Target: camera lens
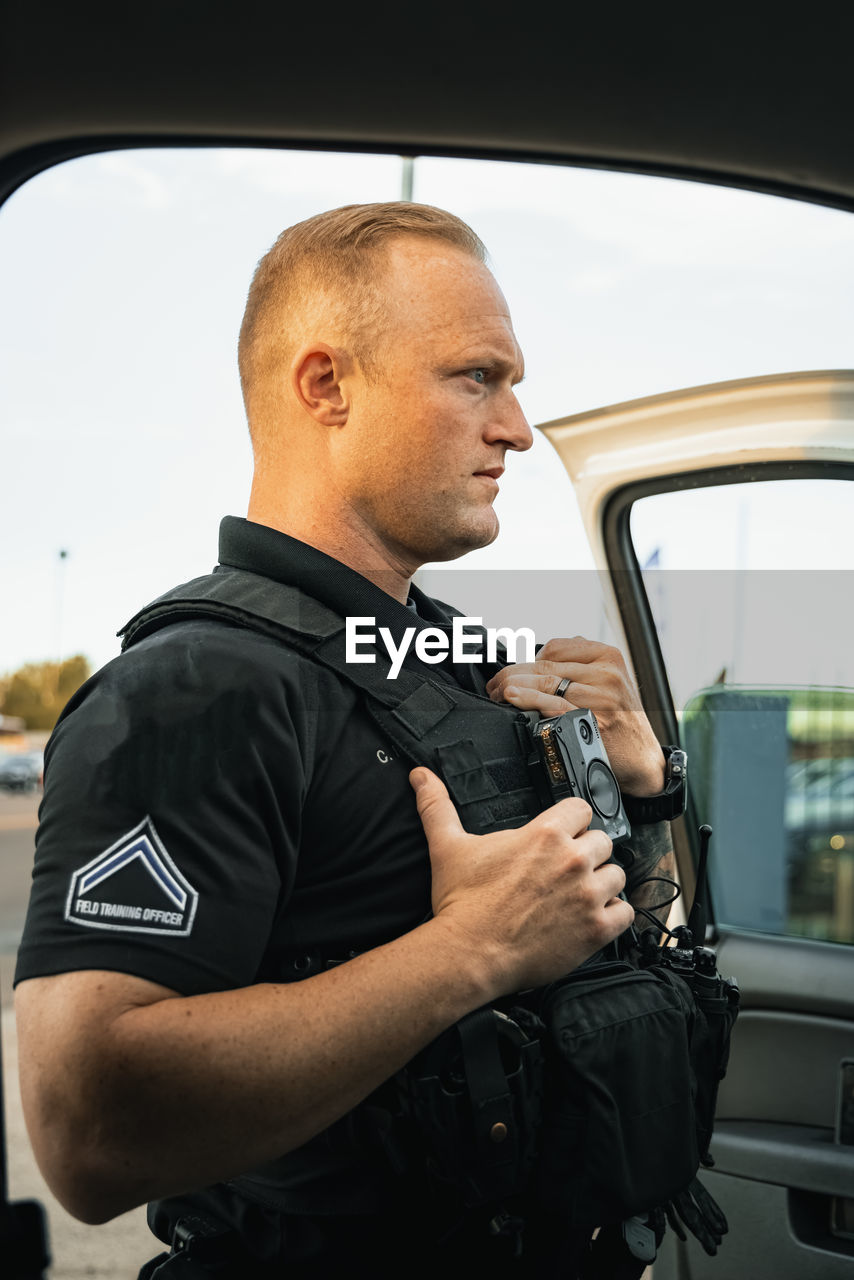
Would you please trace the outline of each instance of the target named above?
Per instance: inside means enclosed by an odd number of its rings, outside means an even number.
[[[588,799],[591,805],[603,818],[610,819],[617,815],[620,805],[620,795],[618,785],[612,771],[600,758],[590,763],[587,774]]]
[[[584,719],[580,719],[578,722],[578,730],[583,742],[589,744],[592,740],[592,731],[589,722]]]

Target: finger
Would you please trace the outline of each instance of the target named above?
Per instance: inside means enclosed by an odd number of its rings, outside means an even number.
[[[588,684],[595,672],[590,665],[573,662],[539,662],[532,664],[517,664],[505,668],[492,677],[485,686],[487,693],[491,695],[508,685],[522,685],[535,686],[547,691],[554,688],[561,679],[568,678],[574,684]]]
[[[708,1253],[707,1243],[703,1238],[708,1236],[708,1231],[695,1203],[690,1187],[678,1193],[674,1198],[674,1205],[685,1226],[701,1243]]]
[[[530,686],[510,686],[504,690],[503,700],[506,705],[515,707],[521,710],[537,712],[542,719],[560,716],[569,711],[582,709],[594,711],[590,704],[591,700],[575,694],[575,688],[571,685],[566,695],[558,697],[554,694],[545,693]],[[570,699],[569,694],[575,695]]]
[[[593,816],[593,811],[590,805],[579,797],[567,797],[548,809],[533,819],[534,823],[543,822],[552,815],[557,815],[565,831],[572,837],[584,836],[585,842],[591,844],[591,854],[595,848],[601,852],[601,840],[607,841],[608,849],[604,861],[610,856],[611,842],[603,831],[587,832]],[[592,841],[585,841],[588,835],[592,837]]]
[[[605,917],[608,923],[608,933],[611,939],[619,938],[632,927],[635,919],[635,914],[632,908],[623,898],[613,898],[606,902],[604,907]]]
[[[579,680],[586,678],[589,673],[589,668],[579,664],[544,662],[533,663],[521,664],[513,664],[504,668],[491,677],[485,686],[486,692],[496,700],[500,700],[502,690],[509,684],[516,685],[521,683],[539,687],[554,687],[562,677]],[[568,669],[574,665],[574,672]]]
[[[665,1207],[665,1211],[668,1223],[673,1231],[682,1242],[686,1242],[687,1238],[672,1204],[668,1203]]]
[[[636,917],[635,912],[631,905],[623,898],[618,897],[606,903],[606,910],[612,913],[615,924],[615,936],[619,936],[632,926]]]
[[[540,672],[513,670],[506,681],[493,683],[488,691],[493,700],[507,699],[509,690],[528,690],[538,692],[559,702],[566,699],[554,693],[563,678],[571,680],[567,692],[573,701],[586,707],[590,705],[591,700],[602,702],[602,697],[596,686],[588,682],[591,674],[589,669],[580,669],[570,664],[563,664],[550,670],[546,669]],[[575,679],[572,674],[573,669],[580,673],[580,678]]]
[[[728,1233],[728,1222],[718,1203],[696,1177],[691,1184],[691,1191],[699,1208],[711,1230],[721,1237]]]
[[[461,834],[464,830],[447,790],[440,778],[424,766],[411,770],[409,781],[415,792],[417,810],[423,826],[428,842],[431,846],[438,841]]]
[[[503,700],[507,705],[514,706],[522,710],[536,711],[543,718],[561,715],[570,710],[577,709],[576,704],[563,697],[559,698],[551,694],[547,694],[532,686],[510,686],[503,691]],[[499,701],[495,696],[492,700]]]
[[[552,638],[538,652],[537,657],[539,661],[591,663],[607,657],[613,656],[616,651],[612,647],[600,642],[589,640],[582,636],[577,636],[570,638]]]
[[[525,675],[535,673],[535,664],[514,664],[503,669],[491,677],[485,685],[485,692],[496,700],[500,700],[502,689],[508,684]]]
[[[623,895],[625,884],[625,875],[617,865],[612,863],[602,863],[594,870],[602,893],[610,891],[607,901],[608,907],[616,904],[621,908],[628,908],[628,914],[634,919],[634,909]]]
[[[568,797],[549,808],[533,820],[531,824],[550,821],[548,815],[557,816],[565,833],[574,838],[576,848],[586,859],[591,869],[602,877],[600,882],[603,891],[615,897],[621,893],[625,886],[626,880],[624,869],[613,858],[613,842],[601,828],[588,829],[593,816],[591,805],[579,797]]]
[[[600,828],[593,828],[582,832],[577,838],[578,845],[591,859],[594,869],[598,870],[607,865],[614,867],[621,871],[620,864],[613,859],[613,843],[606,833]],[[577,798],[571,798],[559,802],[560,805],[568,804],[585,803]],[[616,885],[614,892],[619,892],[623,885]],[[592,810],[587,805],[592,820]]]

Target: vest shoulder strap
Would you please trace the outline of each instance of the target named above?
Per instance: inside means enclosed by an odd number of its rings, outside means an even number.
[[[265,630],[264,623],[271,625],[271,633],[281,638],[283,629],[292,633],[299,647],[307,647],[343,629],[345,624],[339,615],[295,586],[279,583],[245,570],[217,568],[210,574],[196,578],[174,588],[139,610],[118,633],[122,638],[122,650],[164,626],[183,618],[211,617],[240,624],[256,630]]]
[[[477,833],[522,824],[542,808],[531,782],[526,751],[528,716],[433,676],[427,668],[403,665],[395,678],[389,680],[390,662],[379,650],[374,663],[353,663],[346,660],[345,619],[294,585],[280,583],[245,570],[219,567],[214,572],[178,586],[144,607],[120,631],[123,651],[166,626],[181,620],[212,618],[270,636],[335,673],[366,696],[367,709],[405,760],[430,767],[444,778],[467,830]]]

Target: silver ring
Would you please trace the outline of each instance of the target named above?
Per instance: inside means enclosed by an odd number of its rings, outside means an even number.
[[[572,681],[568,678],[562,678],[559,682],[553,696],[566,698],[566,693],[572,683]]]

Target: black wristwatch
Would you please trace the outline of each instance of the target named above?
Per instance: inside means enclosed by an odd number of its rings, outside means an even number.
[[[681,815],[685,811],[687,796],[687,755],[681,748],[665,745],[662,749],[665,757],[665,786],[661,793],[646,797],[637,797],[623,793],[622,798],[624,810],[631,824],[642,825],[671,820]]]

